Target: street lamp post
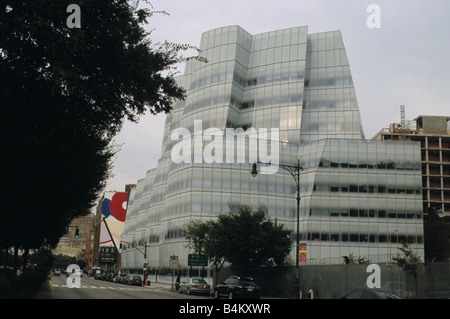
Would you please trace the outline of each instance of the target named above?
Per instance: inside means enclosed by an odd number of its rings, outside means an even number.
[[[294,179],[296,184],[297,192],[296,203],[297,201],[297,212],[296,229],[297,227],[296,236],[296,270],[295,281],[294,285],[298,292],[298,296],[300,297],[300,291],[299,268],[299,257],[300,235],[299,225],[300,223],[300,171],[304,169],[300,165],[300,161],[299,158],[296,166],[292,165],[278,164],[279,167],[289,172]],[[258,173],[257,168],[257,163],[253,163],[251,174],[254,177],[256,177]],[[258,162],[260,164],[264,164],[259,162]]]

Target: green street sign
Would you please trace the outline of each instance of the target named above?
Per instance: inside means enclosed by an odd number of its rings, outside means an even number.
[[[197,254],[189,254],[188,257],[188,266],[207,266],[208,262],[207,263],[207,258],[205,255]]]

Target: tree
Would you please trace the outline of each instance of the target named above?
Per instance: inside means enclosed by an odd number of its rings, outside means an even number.
[[[398,248],[403,252],[403,256],[393,257],[393,260],[397,262],[397,265],[405,271],[405,273],[412,275],[415,281],[416,298],[418,298],[418,283],[417,279],[418,275],[418,267],[422,262],[420,257],[413,252],[412,248],[410,248],[407,242],[402,242],[402,247]]]
[[[81,28],[69,28],[67,8],[72,1],[25,1],[5,0],[0,6],[0,136],[3,164],[1,176],[2,221],[0,225],[0,246],[29,249],[56,245],[73,218],[85,215],[91,210],[111,173],[112,159],[117,150],[112,140],[120,130],[125,120],[137,122],[140,116],[148,112],[154,114],[171,112],[173,101],[185,98],[185,90],[176,84],[172,67],[184,59],[179,52],[193,47],[166,43],[159,45],[153,44],[143,26],[155,12],[150,4],[142,8],[139,1],[114,0],[105,1],[87,0],[76,1],[81,11]]]
[[[242,276],[254,274],[258,267],[265,266],[280,266],[285,264],[288,255],[290,251],[292,242],[290,236],[291,232],[286,229],[284,225],[278,225],[268,218],[263,210],[259,210],[253,211],[247,208],[240,208],[237,213],[223,213],[218,215],[217,220],[211,221],[201,221],[195,220],[186,225],[185,230],[186,234],[186,238],[190,240],[190,246],[195,252],[207,255],[209,259],[216,266],[222,266],[225,262],[229,262],[233,271]]]
[[[209,261],[213,264],[215,277],[213,282],[217,282],[217,277],[226,260],[225,256],[223,255],[221,235],[223,231],[219,224],[215,221],[206,221],[194,220],[183,227],[187,238],[189,242],[188,246],[193,249],[195,253],[206,255]]]
[[[45,247],[43,247],[38,250],[30,257],[30,261],[32,264],[36,264],[37,269],[47,274],[53,266],[55,261],[55,257],[51,251],[51,250]]]

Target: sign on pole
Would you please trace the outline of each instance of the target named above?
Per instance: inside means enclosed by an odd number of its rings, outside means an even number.
[[[299,262],[304,263],[308,262],[307,261],[307,244],[305,243],[299,243]]]
[[[172,269],[177,269],[178,267],[179,262],[178,260],[178,256],[176,256],[172,255],[171,257],[170,255],[169,264],[169,268]]]
[[[207,266],[208,262],[207,263],[207,258],[205,255],[197,254],[189,254],[188,257],[188,266]]]

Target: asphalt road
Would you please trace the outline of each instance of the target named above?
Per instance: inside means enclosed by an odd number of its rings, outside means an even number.
[[[154,283],[150,286],[133,286],[104,281],[94,279],[84,275],[81,279],[81,288],[68,288],[66,276],[52,276],[49,282],[49,292],[47,298],[52,299],[206,299],[213,298],[209,296],[203,296],[180,294],[172,289],[170,285]]]

